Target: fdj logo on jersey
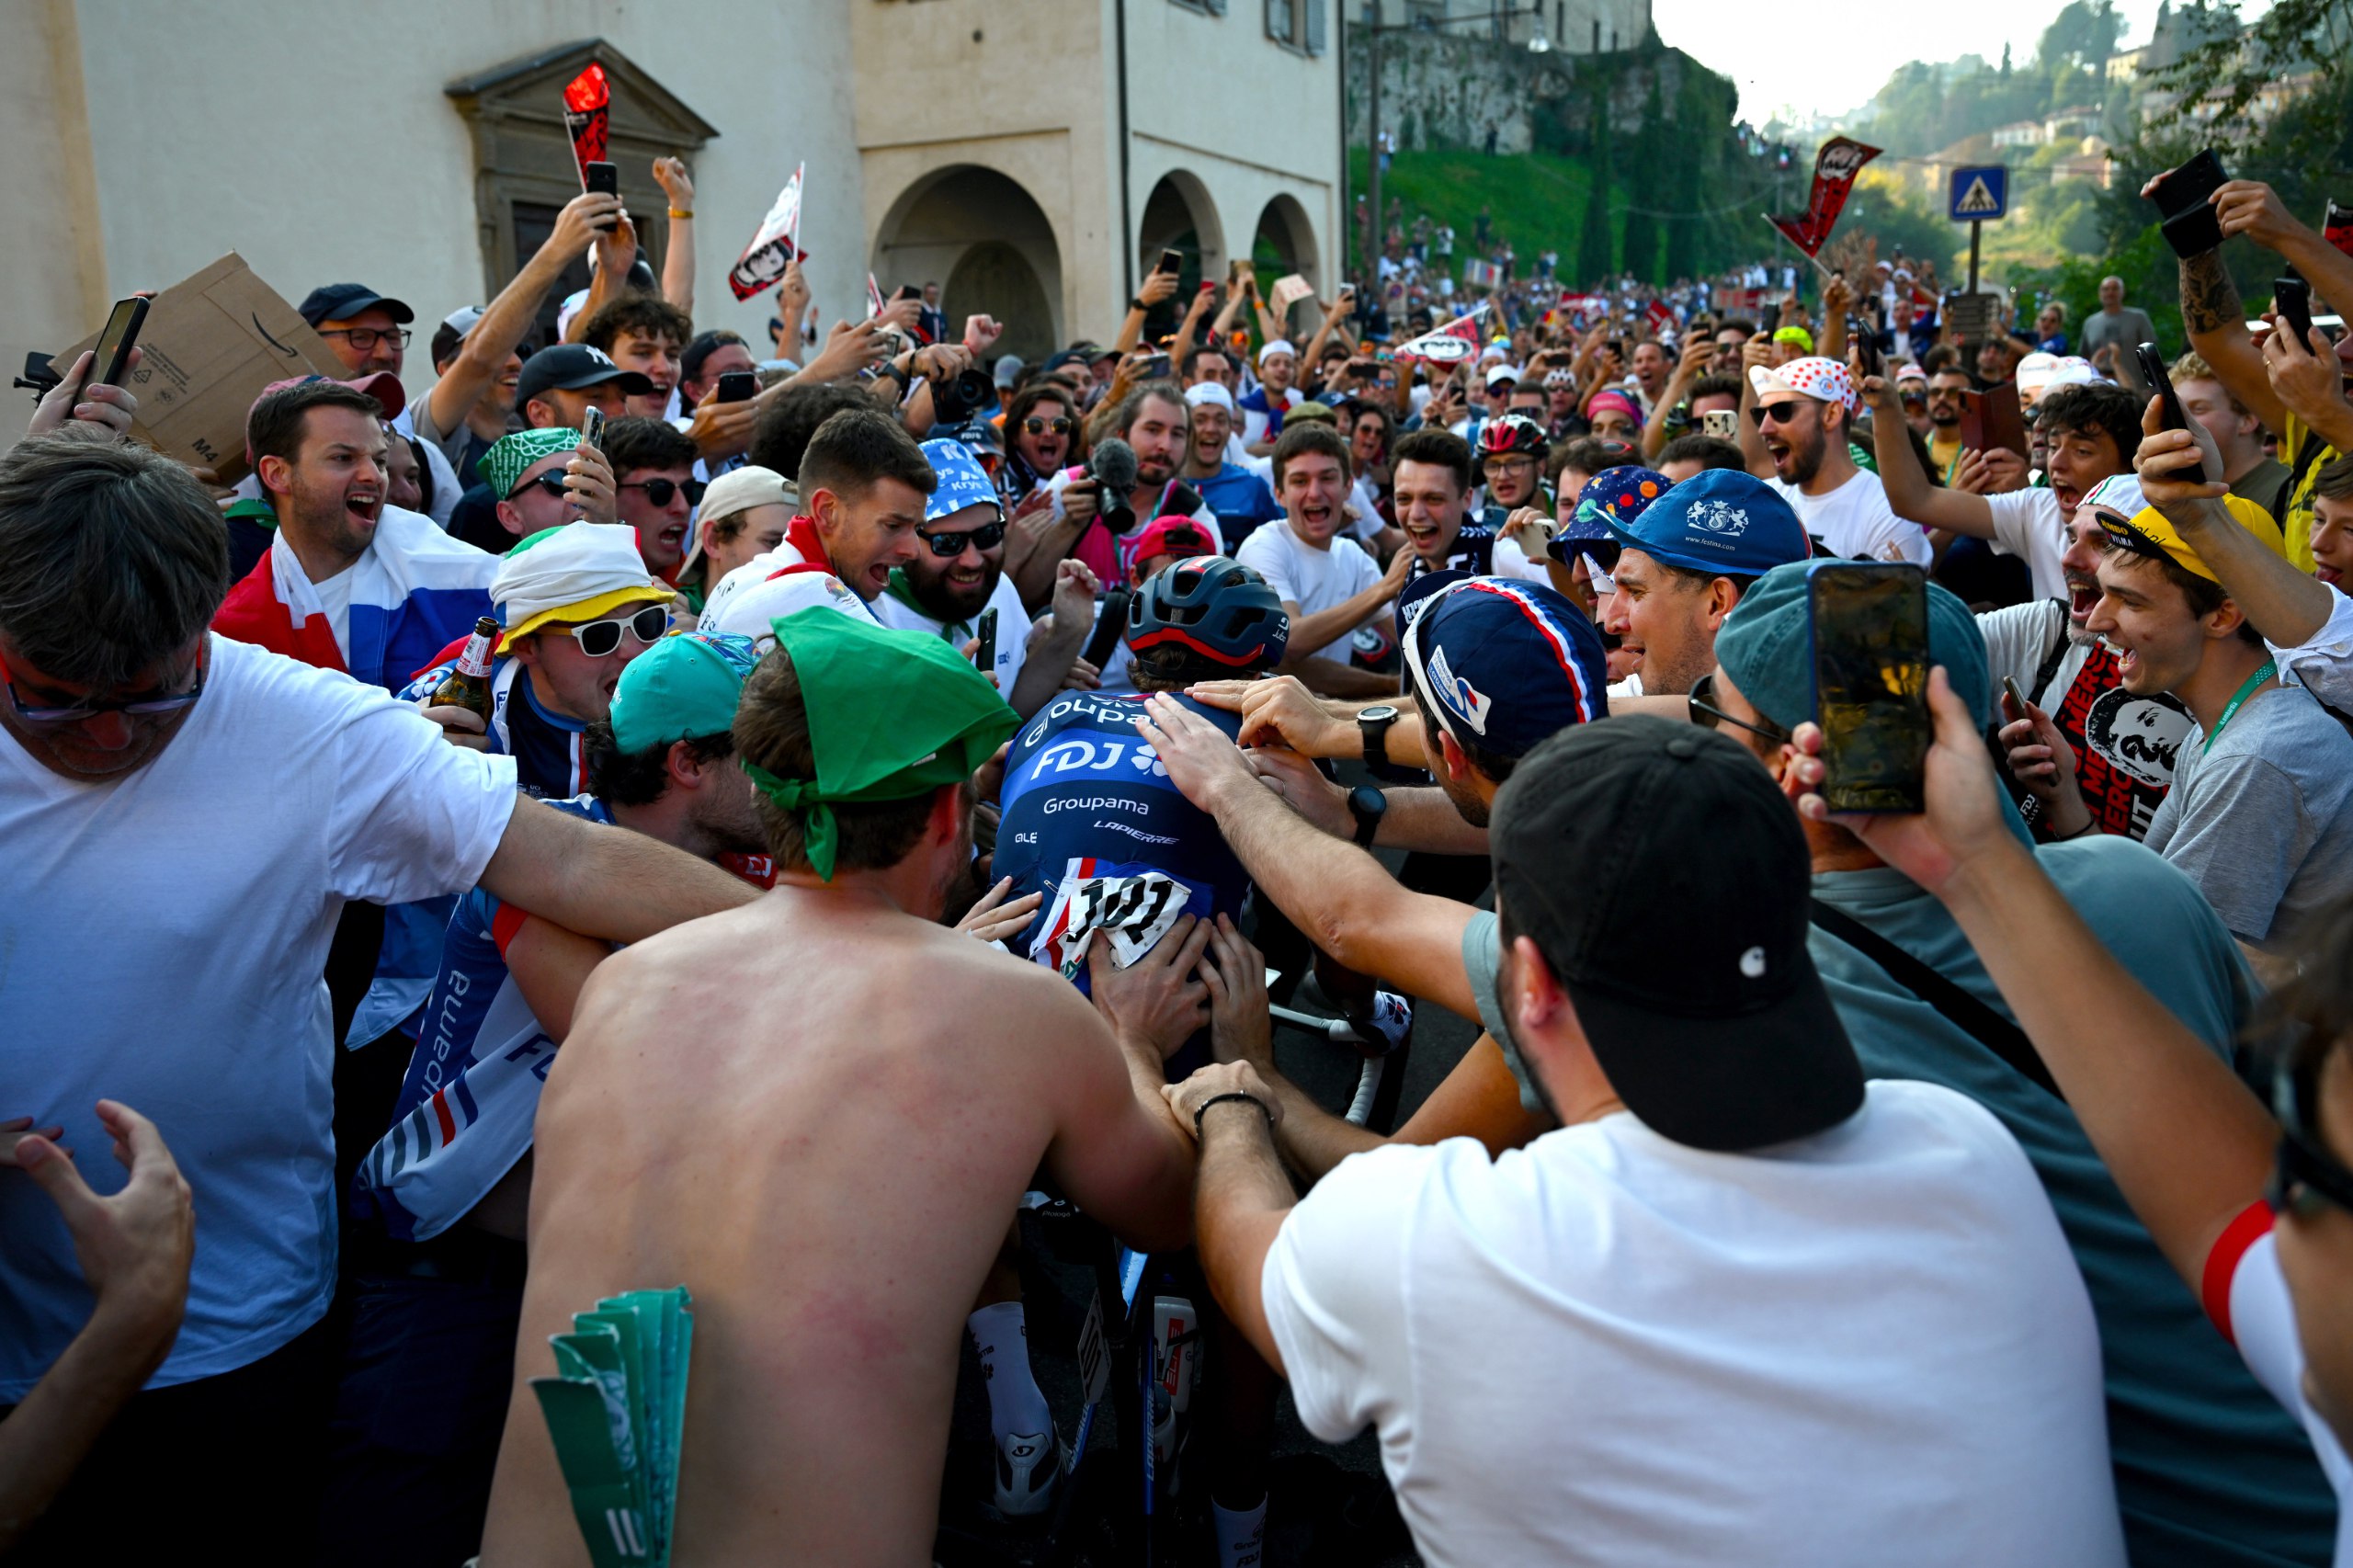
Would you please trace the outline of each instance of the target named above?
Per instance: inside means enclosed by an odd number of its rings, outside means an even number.
[[[1044,749],[1034,761],[1033,777],[1040,780],[1080,772],[1121,776],[1126,772],[1154,778],[1166,778],[1167,770],[1148,744],[1141,741],[1111,738],[1095,740],[1074,737],[1063,740]]]

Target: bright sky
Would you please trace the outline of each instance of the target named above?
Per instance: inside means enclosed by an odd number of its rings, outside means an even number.
[[[1829,14],[1721,0],[1654,0],[1654,21],[1660,37],[1739,85],[1742,116],[1759,126],[1778,112],[1797,121],[1847,113],[1870,101],[1895,68],[1915,58],[1941,62],[1973,52],[1997,62],[2006,40],[2015,61],[2027,61],[2059,7],[2058,0],[1949,0],[1863,11],[1835,28],[1836,42],[1824,49],[1825,29],[1802,18]],[[2147,41],[2159,0],[2120,0],[2117,8],[2125,22],[2121,44],[2132,48]],[[2269,7],[2267,0],[2244,5],[2241,15],[2251,19]],[[1919,26],[1893,25],[1909,14]]]

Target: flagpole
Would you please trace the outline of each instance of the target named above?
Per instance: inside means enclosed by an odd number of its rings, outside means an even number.
[[[1825,283],[1834,275],[1818,258],[1800,246],[1774,222],[1769,214],[1760,214],[1768,222],[1772,231],[1807,259],[1821,275]]]

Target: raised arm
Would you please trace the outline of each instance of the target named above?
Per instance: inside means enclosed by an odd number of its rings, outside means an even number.
[[[443,433],[457,431],[533,326],[541,303],[567,267],[597,242],[602,222],[618,221],[621,209],[618,196],[583,192],[562,208],[548,239],[493,301],[460,346],[456,357],[427,393],[428,415],[433,426]]]
[[[696,260],[694,197],[695,188],[685,163],[675,156],[654,159],[651,172],[667,198],[667,244],[661,283],[664,299],[691,315],[694,304],[694,275]]]
[[[2259,349],[2245,328],[2244,309],[2236,287],[2224,267],[2218,248],[2179,262],[2180,300],[2185,329],[2191,346],[2214,370],[2217,379],[2271,430],[2284,433],[2286,408],[2271,387]],[[2120,364],[2131,357],[2119,354]]]
[[[1470,906],[1405,890],[1370,854],[1331,836],[1297,814],[1259,780],[1239,750],[1217,729],[1163,695],[1151,698],[1140,730],[1187,799],[1212,814],[1254,882],[1326,953],[1349,967],[1472,1018],[1477,1012],[1461,955],[1461,933],[1474,912]]]
[[[585,936],[631,943],[678,924],[749,902],[757,892],[723,870],[651,837],[590,824],[519,796],[505,833],[480,879],[483,886],[502,901]]]
[[[1147,274],[1130,306],[1113,347],[1115,351],[1123,356],[1137,348],[1151,308],[1172,297],[1177,287],[1176,275],[1155,271]]]
[[[2293,565],[2233,519],[2221,498],[2229,493],[2221,483],[2192,483],[2174,476],[2195,458],[2210,475],[2222,472],[2222,464],[2210,435],[2193,420],[2190,431],[2164,429],[2158,401],[2151,399],[2142,418],[2145,437],[2134,459],[2145,499],[2173,522],[2261,636],[2276,646],[2291,649],[2310,641],[2331,618],[2336,595],[2327,586]]]
[[[1842,818],[1874,851],[1936,895],[1952,912],[2134,1211],[2193,1291],[2201,1289],[2208,1255],[2233,1220],[2263,1194],[2277,1138],[2276,1125],[2231,1069],[2146,990],[2100,941],[2004,823],[1990,760],[1966,710],[1939,667],[1930,682],[1936,736],[1927,767],[1927,811],[1922,815]],[[1802,725],[1793,788],[1813,789],[1822,778],[1819,730]],[[1818,821],[1825,815],[1819,796],[1806,795],[1800,808]]]
[[[1870,377],[1864,380],[1863,392],[1873,407],[1873,444],[1881,483],[1892,509],[1900,517],[1924,527],[1989,540],[1995,537],[1995,515],[1984,497],[1965,491],[1932,485],[1913,446],[1893,381],[1884,377]]]
[[[574,315],[564,332],[564,341],[574,343],[584,341],[587,323],[605,305],[627,292],[627,278],[639,252],[634,226],[623,211],[610,230],[599,235],[593,246],[597,263],[583,308]]]
[[[1686,344],[1669,382],[1659,396],[1642,434],[1641,448],[1645,463],[1654,460],[1667,440],[1667,421],[1673,411],[1684,401],[1695,381],[1704,373],[1714,351],[1714,345],[1707,338],[1695,334],[1691,341]]]

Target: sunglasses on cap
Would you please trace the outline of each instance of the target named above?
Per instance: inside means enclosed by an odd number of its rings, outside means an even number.
[[[1074,429],[1074,421],[1067,416],[1060,416],[1050,419],[1029,415],[1023,422],[1023,429],[1028,435],[1036,436],[1051,432],[1057,435],[1068,435]]]
[[[1743,720],[1732,715],[1716,703],[1713,697],[1713,675],[1711,671],[1697,678],[1687,697],[1688,715],[1693,723],[1713,731],[1728,724],[1745,730],[1778,745],[1788,744],[1792,737],[1768,720],[1759,723]]]
[[[671,618],[667,605],[647,605],[632,612],[574,626],[550,626],[542,629],[573,637],[584,656],[604,659],[619,650],[625,632],[635,637],[641,644],[651,645],[667,632]]]
[[[2353,1173],[2327,1151],[2316,1132],[2318,1085],[2322,1057],[2317,1054],[2290,1072],[2280,1073],[2274,1088],[2275,1113],[2281,1129],[2274,1173],[2267,1187],[2266,1199],[2274,1214],[2292,1211],[2299,1218],[2312,1219],[2321,1206],[2332,1206],[2353,1213]]]
[[[689,506],[699,505],[707,488],[705,482],[690,479],[682,483],[659,477],[616,486],[618,490],[642,489],[650,503],[658,507],[667,506],[675,494],[683,493]]]
[[[916,532],[916,537],[924,542],[934,556],[949,560],[958,557],[969,547],[984,552],[998,546],[1006,537],[1006,524],[1001,518],[964,532]]]

